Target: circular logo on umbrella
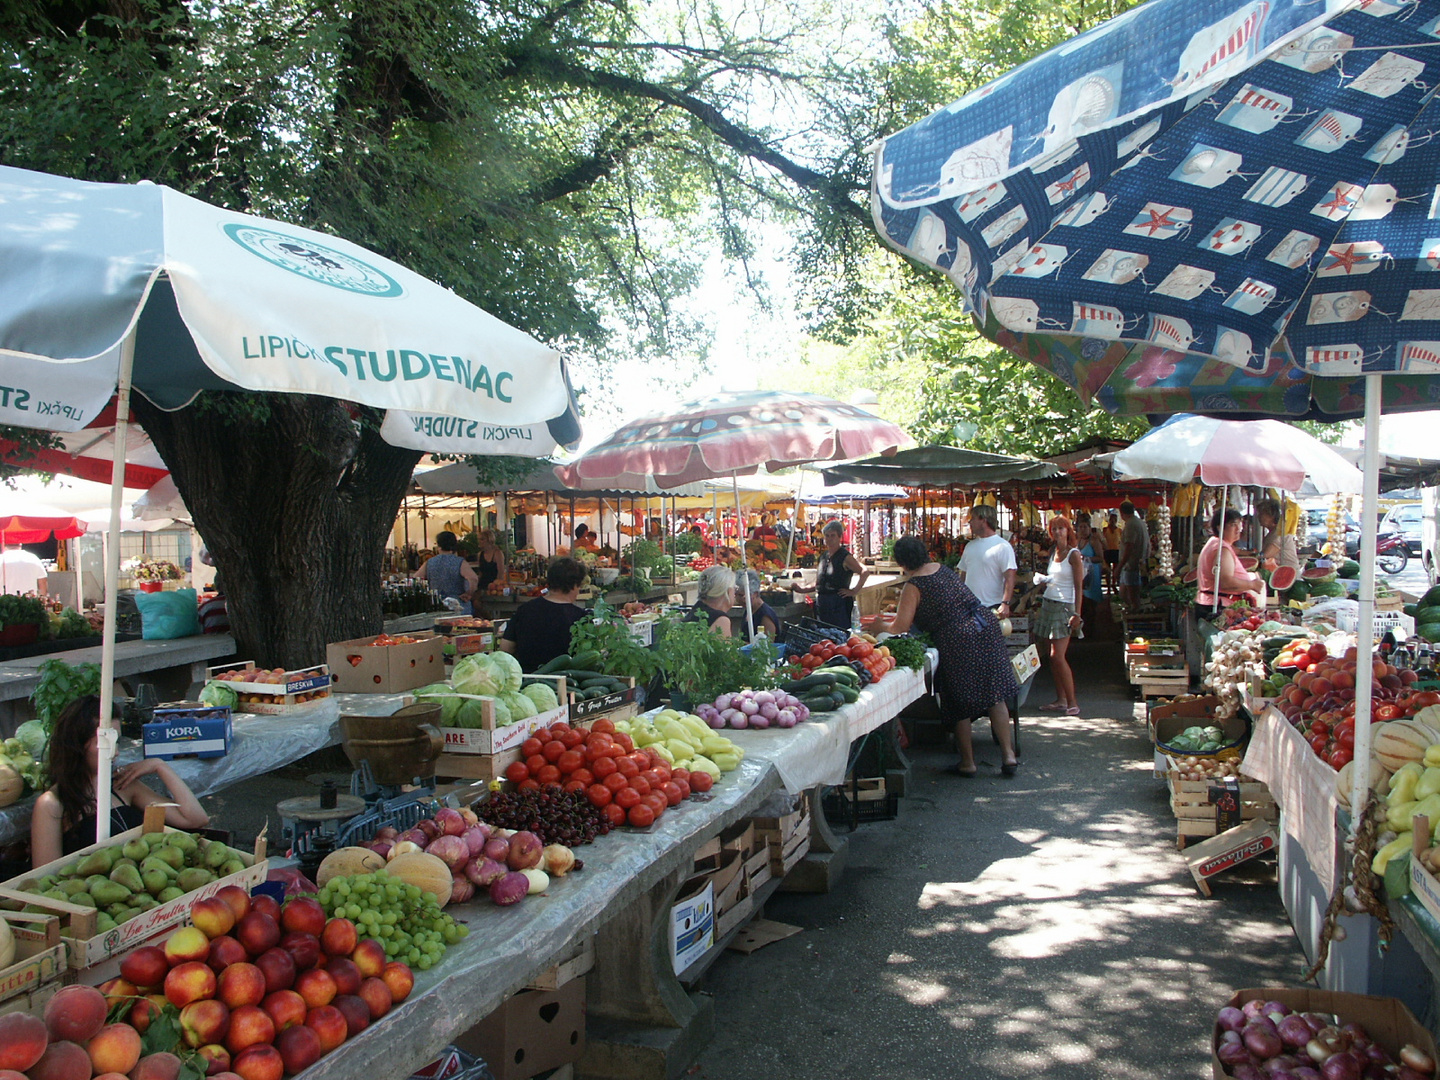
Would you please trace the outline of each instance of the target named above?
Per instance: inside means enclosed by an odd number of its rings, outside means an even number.
[[[270,264],[314,281],[358,294],[380,298],[395,297],[403,294],[403,288],[397,281],[380,269],[337,249],[316,243],[311,240],[243,223],[232,222],[223,226],[224,231],[234,242]]]

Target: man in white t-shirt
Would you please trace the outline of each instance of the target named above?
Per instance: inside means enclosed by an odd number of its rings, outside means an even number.
[[[0,592],[12,594],[44,593],[48,578],[48,572],[39,557],[17,545],[6,544],[0,558]]]
[[[969,527],[972,539],[965,546],[957,570],[961,579],[986,607],[1000,607],[999,616],[1008,618],[1017,574],[1017,563],[1013,548],[998,532],[998,519],[995,509],[987,505],[977,505],[970,510]]]

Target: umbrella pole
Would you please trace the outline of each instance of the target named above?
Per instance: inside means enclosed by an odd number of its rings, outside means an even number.
[[[130,398],[135,346],[136,329],[132,328],[122,343],[117,384],[117,405],[105,572],[105,607],[101,664],[99,725],[97,729],[96,822],[96,843],[105,843],[110,837],[111,770],[119,735],[111,721],[114,705],[115,650],[118,615],[118,594],[121,512]]]
[[[1370,795],[1371,697],[1373,684],[1374,612],[1377,523],[1375,514],[1379,491],[1378,475],[1380,464],[1379,434],[1381,407],[1381,375],[1372,374],[1365,377],[1366,393],[1360,560],[1360,575],[1357,647],[1355,737],[1352,798],[1354,807],[1366,807]],[[1363,821],[1363,812],[1352,813],[1350,831],[1352,839]]]
[[[1223,536],[1225,525],[1225,514],[1228,496],[1228,485],[1222,485],[1222,496],[1220,508],[1220,531],[1218,535],[1221,539],[1221,549],[1217,553],[1215,584],[1214,592],[1215,600],[1215,607],[1218,615],[1220,606],[1220,587],[1221,573],[1223,566]]]
[[[797,480],[794,508],[785,564],[787,571],[790,566],[795,544],[795,534],[798,527],[801,502],[801,493],[803,485],[804,471],[800,470]]]
[[[745,612],[747,626],[750,640],[754,640],[754,625],[747,562],[747,554],[743,535],[739,541],[739,545],[741,557],[741,572],[744,582]],[[738,525],[740,510],[740,497],[738,487],[738,473],[732,471],[732,487],[735,499]]]

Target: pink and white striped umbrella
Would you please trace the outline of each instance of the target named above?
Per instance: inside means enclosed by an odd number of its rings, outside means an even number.
[[[556,468],[556,474],[571,488],[612,487],[651,476],[658,485],[669,488],[709,479],[755,473],[762,464],[772,471],[814,461],[844,460],[872,454],[892,454],[911,439],[901,428],[858,407],[812,394],[763,391],[719,394],[680,406],[675,412],[631,421],[573,462]]]

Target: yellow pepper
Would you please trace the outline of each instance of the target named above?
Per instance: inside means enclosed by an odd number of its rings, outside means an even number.
[[[1428,797],[1416,802],[1405,810],[1397,814],[1393,811],[1395,822],[1396,829],[1412,829],[1415,816],[1423,815],[1429,820],[1431,832],[1440,819],[1440,794],[1433,794]]]
[[[1387,824],[1392,828],[1401,831],[1410,829],[1414,808],[1418,803],[1414,799],[1390,805],[1387,815]]]
[[[1390,791],[1387,797],[1387,803],[1392,807],[1408,802],[1416,801],[1414,792],[1423,773],[1423,769],[1417,762],[1408,762],[1391,777]]]
[[[1427,767],[1424,771],[1414,790],[1414,798],[1419,799],[1424,799],[1440,791],[1440,767]]]
[[[1411,832],[1407,831],[1399,834],[1396,839],[1383,847],[1377,852],[1372,862],[1372,870],[1376,875],[1383,876],[1390,861],[1394,858],[1410,850],[1413,842],[1413,836]]]

